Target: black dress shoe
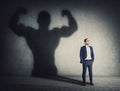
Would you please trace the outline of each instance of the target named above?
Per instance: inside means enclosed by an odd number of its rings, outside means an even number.
[[[90,82],[90,85],[94,86],[94,83]]]

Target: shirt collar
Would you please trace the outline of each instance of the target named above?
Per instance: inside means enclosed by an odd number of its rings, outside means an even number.
[[[91,47],[89,45],[85,45],[85,47]]]

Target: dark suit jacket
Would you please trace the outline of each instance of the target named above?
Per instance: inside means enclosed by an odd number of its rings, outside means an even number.
[[[85,59],[87,56],[86,46],[82,46],[80,50],[80,63],[83,63]],[[92,61],[94,61],[94,52],[92,46],[90,46],[91,53]]]

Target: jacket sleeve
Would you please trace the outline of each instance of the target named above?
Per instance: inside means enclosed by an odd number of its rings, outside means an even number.
[[[83,54],[82,51],[83,53],[83,48],[81,46],[80,51],[80,63],[83,63]]]
[[[92,51],[92,58],[94,62],[94,52],[93,47],[91,47]]]

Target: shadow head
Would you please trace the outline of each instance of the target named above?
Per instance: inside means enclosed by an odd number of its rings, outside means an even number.
[[[42,11],[38,14],[38,18],[37,21],[40,27],[43,28],[48,28],[50,24],[50,14],[46,11]]]

